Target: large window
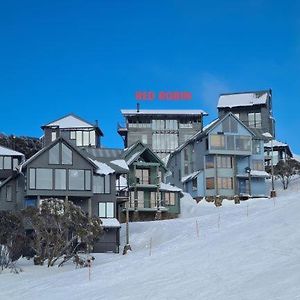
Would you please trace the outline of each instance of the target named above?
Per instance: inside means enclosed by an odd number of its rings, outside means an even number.
[[[58,190],[66,190],[66,170],[64,169],[55,169],[55,189]]]
[[[93,192],[97,194],[109,194],[111,193],[110,184],[111,186],[110,175],[103,176],[101,175],[95,175],[93,178]]]
[[[205,158],[206,169],[213,168],[214,168],[214,155],[206,155]]]
[[[62,164],[67,165],[72,165],[72,150],[64,144],[61,144],[62,150]]]
[[[222,128],[223,132],[226,132],[237,133],[238,129],[238,123],[235,119],[231,117],[228,117],[222,121]]]
[[[101,202],[103,203],[98,203],[98,207],[99,213],[98,213],[100,218],[114,218],[114,203],[112,202]]]
[[[254,128],[261,128],[261,113],[259,112],[257,113],[249,113],[248,116],[248,121],[249,127]]]
[[[4,167],[2,168],[7,169],[12,169],[12,158],[10,157],[4,157]]]
[[[215,188],[214,183],[214,177],[207,177],[206,180],[206,189],[213,189]]]
[[[150,184],[150,170],[148,169],[136,169],[135,175],[137,179],[137,183],[142,184]]]
[[[225,149],[225,136],[220,134],[221,135],[216,134],[212,134],[211,136],[210,134],[210,148],[213,149]]]
[[[91,131],[87,130],[79,130],[75,131],[70,131],[70,139],[76,140],[76,145],[79,146],[90,146],[88,145],[95,146],[96,144],[96,134],[94,130]]]
[[[58,143],[51,148],[50,147],[49,154],[49,164],[60,164],[60,163],[64,165],[72,165],[73,156],[72,154],[72,150],[64,144],[62,143]],[[61,152],[61,156],[60,154]]]
[[[218,188],[221,189],[233,189],[233,178],[231,177],[218,177]]]
[[[178,121],[176,120],[152,120],[152,129],[155,130],[178,130]]]
[[[231,156],[227,156],[223,155],[221,156],[217,156],[217,167],[220,168],[232,168],[232,158]]]
[[[178,135],[175,133],[153,133],[152,138],[152,146],[153,150],[158,151],[163,151],[167,152],[176,149],[178,146]]]
[[[175,201],[176,197],[174,192],[165,192],[164,194],[165,198],[164,196],[165,201],[165,205],[169,206],[173,206],[175,205]]]
[[[84,171],[85,170],[71,169],[69,171],[69,190],[84,190],[85,188]]]
[[[251,151],[251,138],[247,136],[236,136],[236,150],[241,151]]]
[[[30,189],[35,189],[52,190],[53,186],[53,170],[51,169],[38,168],[36,169],[29,169],[29,185]]]
[[[15,168],[18,164],[18,160],[17,158],[13,158],[10,156],[0,156],[0,171],[1,169],[12,170],[10,169],[15,169]]]
[[[58,142],[57,144],[53,146],[53,147],[49,149],[49,164],[58,164],[60,163],[59,146],[60,146]]]
[[[261,154],[262,151],[261,142],[260,140],[253,140],[253,144],[252,153],[255,154]]]
[[[252,163],[252,168],[253,170],[257,170],[264,171],[265,170],[264,161],[262,160],[253,160]]]

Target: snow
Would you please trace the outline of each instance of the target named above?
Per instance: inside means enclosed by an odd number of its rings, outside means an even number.
[[[46,125],[44,126],[57,126],[61,128],[90,128],[94,126],[84,121],[77,117],[72,115],[68,115],[68,116],[62,118],[58,120],[53,122]]]
[[[139,112],[136,111],[138,110],[126,110],[122,109],[121,112],[124,115],[139,115],[137,114],[144,115],[160,115],[164,114],[169,115],[207,115],[207,113],[205,111],[201,110],[159,110],[150,110],[152,109],[146,110],[139,110]]]
[[[18,275],[7,272],[0,273],[0,299],[45,300],[77,299],[118,300],[140,299],[171,300],[199,299],[212,300],[251,300],[255,299],[284,300],[299,299],[300,291],[299,245],[300,235],[299,201],[300,181],[298,177],[286,191],[279,190],[277,199],[252,199],[237,205],[227,199],[222,207],[215,207],[213,203],[201,201],[198,205],[187,193],[182,200],[182,218],[162,221],[130,223],[130,244],[133,250],[129,255],[115,254],[94,254],[96,259],[91,269],[91,281],[88,276],[89,270],[85,268],[76,270],[72,262],[61,268],[53,267],[33,266],[32,261],[20,260],[19,264],[24,270]],[[123,247],[125,242],[125,230],[122,224],[121,242]]]
[[[1,146],[0,147],[0,155],[3,156],[23,156],[25,155],[17,151]]]
[[[214,120],[202,128],[202,132],[206,130],[214,124],[218,122],[220,119],[218,118]]]
[[[251,106],[261,104],[265,104],[268,98],[268,92],[265,92],[261,94],[259,93],[246,93],[228,94],[222,95],[219,97],[218,108],[226,107],[233,108],[231,107],[246,106]]]
[[[256,170],[251,170],[250,172],[251,176],[256,177],[270,177],[270,174],[264,171]],[[237,174],[237,177],[248,177],[248,174],[246,173],[242,174]]]
[[[181,192],[183,190],[175,186],[161,182],[160,185],[160,190],[167,191]]]
[[[140,155],[144,150],[144,149],[135,153],[130,157],[128,158],[126,162],[128,164],[126,165],[130,165],[133,161],[134,162],[135,159],[140,156]]]
[[[268,147],[270,148],[272,147],[272,143],[273,141],[273,147],[284,147],[288,146],[288,145],[279,141],[275,140],[274,140],[271,142],[270,140],[268,143],[264,143],[264,147]]]
[[[108,228],[108,227],[111,228],[117,228],[121,227],[120,222],[115,218],[103,218],[101,219],[102,223],[102,226]]]
[[[125,160],[121,159],[117,160],[112,160],[111,163],[116,165],[124,169],[129,170],[129,168]]]
[[[111,168],[111,167],[106,164],[93,159],[89,158],[98,168],[96,171],[97,174],[103,175],[107,175],[115,172],[115,170]]]
[[[300,155],[293,153],[293,158],[298,161],[300,162]]]
[[[181,182],[183,183],[196,177],[201,171],[202,170],[197,170],[199,171],[196,171],[190,174],[183,177],[182,176]]]

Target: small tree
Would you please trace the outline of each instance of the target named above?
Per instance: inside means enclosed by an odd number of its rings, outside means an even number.
[[[23,214],[27,219],[34,232],[33,247],[36,253],[34,263],[42,265],[48,259],[48,267],[53,266],[58,259],[64,256],[72,257],[81,243],[85,243],[89,248],[93,242],[99,238],[102,233],[101,220],[96,217],[88,217],[80,208],[69,201],[65,201],[58,199],[52,198],[43,200],[39,208],[35,208],[31,207],[24,210]]]
[[[293,175],[299,174],[300,170],[300,162],[294,159],[290,159],[285,161],[281,160],[278,163],[274,168],[274,176],[275,174],[279,178],[282,183],[284,190],[288,188],[290,181]]]
[[[17,273],[18,271],[14,263],[16,261],[21,257],[28,241],[25,235],[25,231],[22,220],[22,216],[18,213],[5,211],[0,211],[0,266],[2,270],[5,268],[10,268]]]

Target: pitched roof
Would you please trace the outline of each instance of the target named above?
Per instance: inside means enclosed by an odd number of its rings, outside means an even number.
[[[143,115],[208,115],[205,111],[201,110],[150,110],[152,109],[146,110],[147,109],[137,111],[136,109],[122,109],[121,112],[124,116]]]
[[[70,128],[89,128],[93,127],[99,130],[100,134],[103,135],[102,131],[100,129],[97,124],[93,124],[89,122],[74,114],[69,114],[67,115],[62,117],[44,125],[40,128],[44,129],[46,127],[58,127],[63,129]]]
[[[123,149],[109,148],[102,148],[84,147],[85,151],[90,154],[97,158],[106,158],[115,159],[120,158],[123,152]]]
[[[3,156],[26,156],[23,153],[19,152],[3,146],[0,146],[0,155]]]
[[[224,108],[226,107],[233,108],[231,107],[249,106],[264,104],[266,104],[267,101],[270,94],[270,91],[259,91],[255,92],[244,92],[240,93],[222,94],[220,95],[217,108]]]

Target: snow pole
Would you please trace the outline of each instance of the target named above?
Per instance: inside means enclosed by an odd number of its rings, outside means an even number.
[[[198,222],[196,219],[196,231],[197,237],[199,240],[199,229]]]
[[[91,279],[91,260],[89,259],[87,260],[88,268],[88,272],[89,282]]]
[[[149,256],[151,256],[152,252],[152,237],[150,238],[149,251]]]

